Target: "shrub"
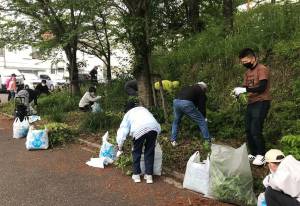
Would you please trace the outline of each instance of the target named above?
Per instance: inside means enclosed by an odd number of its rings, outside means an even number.
[[[4,114],[14,115],[14,112],[15,106],[13,101],[9,101],[11,102],[8,102],[4,104],[0,104],[0,108],[1,112],[6,113]]]
[[[49,139],[49,143],[50,147],[54,147],[58,145],[63,145],[74,140],[75,138],[76,133],[67,125],[62,123],[49,123],[44,126],[48,129]]]
[[[62,122],[64,121],[66,116],[65,113],[75,110],[78,108],[78,104],[80,99],[80,97],[76,96],[72,96],[66,91],[63,91],[59,92],[55,92],[47,96],[43,96],[39,98],[38,103],[38,113],[39,115],[43,115],[48,119],[52,121],[58,122]]]
[[[278,141],[278,137],[283,136],[289,134],[300,134],[300,126],[299,128],[300,122],[299,124],[300,118],[300,106],[297,102],[293,101],[283,101],[281,102],[274,102],[274,103],[271,107],[265,126],[265,138],[271,142],[274,143]]]
[[[122,120],[122,113],[115,113],[107,111],[106,112],[92,113],[88,113],[84,116],[80,126],[80,129],[84,131],[95,132],[97,132],[102,129],[102,130],[106,130],[118,128]]]
[[[101,100],[101,107],[104,111],[108,111],[121,112],[124,110],[124,106],[128,98],[128,96],[125,91],[124,88],[125,83],[128,79],[127,77],[125,78],[117,79],[113,80],[107,84],[99,85],[99,86],[97,90],[97,93],[99,89],[100,95],[104,96]]]
[[[293,155],[296,159],[300,160],[300,134],[298,135],[289,135],[282,137],[282,139],[280,141],[284,154],[289,155],[289,154]]]

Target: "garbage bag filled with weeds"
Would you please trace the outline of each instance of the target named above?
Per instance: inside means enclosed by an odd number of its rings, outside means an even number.
[[[243,145],[237,149],[232,148],[232,147],[213,144],[211,148],[212,152],[211,154],[210,171],[210,180],[209,191],[208,196],[211,196],[219,200],[236,204],[246,206],[256,205],[256,199],[255,195],[253,191],[253,180],[249,162],[246,144]]]

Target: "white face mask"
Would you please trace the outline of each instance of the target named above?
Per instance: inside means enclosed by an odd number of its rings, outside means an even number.
[[[42,86],[45,86],[47,84],[42,83]]]
[[[95,96],[95,93],[93,92],[89,93],[92,95],[90,96]]]

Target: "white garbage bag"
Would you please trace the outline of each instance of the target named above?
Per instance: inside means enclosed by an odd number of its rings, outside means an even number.
[[[246,144],[244,144],[240,147],[236,149],[228,146],[212,144],[211,149],[210,164],[210,168],[209,172],[210,176],[208,196],[222,201],[244,206],[257,205],[257,200],[253,191],[253,180],[249,162]]]
[[[209,186],[209,157],[208,159],[202,162],[200,160],[200,156],[199,151],[197,151],[190,157],[187,163],[186,170],[183,183],[183,188],[189,189],[203,194],[207,194]]]
[[[13,125],[13,138],[19,139],[18,138],[26,137],[29,129],[29,122],[27,117],[24,118],[23,121],[19,121],[21,120],[17,117],[14,122]]]
[[[41,117],[37,115],[32,115],[30,116],[29,117],[29,123],[31,123],[41,120]]]
[[[48,131],[47,129],[41,130],[34,130],[33,127],[30,127],[29,131],[26,138],[26,143],[25,143],[27,151],[28,150],[35,150],[44,149],[48,149],[49,146]]]
[[[107,131],[102,138],[102,144],[100,150],[99,158],[102,158],[103,160],[104,165],[112,164],[113,162],[116,158],[116,150],[114,145],[108,142],[109,135]]]
[[[103,169],[104,167],[104,165],[103,158],[91,158],[90,160],[86,162],[86,164],[92,167],[99,168]]]
[[[91,107],[92,109],[92,113],[96,113],[101,112],[101,108],[99,103],[95,102]]]
[[[161,176],[162,170],[162,151],[161,147],[157,141],[155,148],[154,162],[153,169],[153,175],[156,175]],[[142,154],[140,164],[141,169],[141,173],[144,174],[145,172],[145,167],[144,154]]]
[[[259,197],[258,195],[257,206],[267,206],[266,203],[265,197],[265,193],[260,193]]]

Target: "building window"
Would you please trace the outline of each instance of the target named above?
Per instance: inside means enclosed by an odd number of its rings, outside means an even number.
[[[5,53],[4,48],[0,48],[0,56],[3,57],[4,55],[4,51]]]
[[[31,52],[32,59],[42,59],[42,55],[41,54],[37,48],[32,48],[32,54]]]
[[[58,73],[64,73],[64,68],[59,68],[61,67],[57,68]]]

